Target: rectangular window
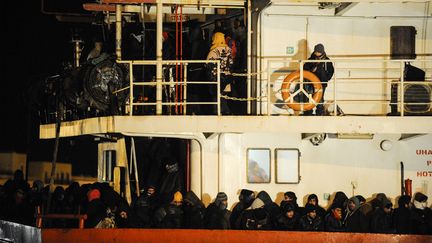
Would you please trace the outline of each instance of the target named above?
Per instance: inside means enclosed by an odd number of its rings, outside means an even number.
[[[270,183],[270,174],[271,170],[270,166],[271,156],[270,149],[262,148],[252,148],[247,150],[247,183]]]
[[[300,179],[299,167],[300,153],[298,149],[275,149],[276,169],[276,183],[291,183],[295,184],[299,183]]]

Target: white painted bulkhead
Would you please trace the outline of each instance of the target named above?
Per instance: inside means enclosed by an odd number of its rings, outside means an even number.
[[[328,138],[318,146],[314,146],[309,140],[302,140],[300,134],[253,133],[238,134],[224,133],[201,141],[203,150],[199,151],[199,145],[196,141],[192,143],[192,190],[201,195],[204,202],[208,204],[214,199],[218,191],[225,191],[228,196],[230,209],[237,200],[240,189],[246,188],[258,192],[264,189],[278,204],[281,200],[285,191],[293,191],[297,194],[299,204],[303,204],[308,194],[314,193],[318,195],[321,205],[325,207],[329,204],[325,198],[325,194],[332,194],[337,191],[343,191],[349,196],[361,194],[366,198],[372,198],[375,193],[384,192],[394,201],[401,193],[401,177],[400,162],[403,161],[405,166],[405,179],[412,179],[412,192],[421,191],[428,195],[432,195],[432,176],[423,177],[416,174],[420,171],[431,171],[431,166],[426,163],[432,160],[432,155],[416,155],[417,149],[432,150],[432,134],[424,135],[406,140],[399,140],[400,134],[375,134],[372,139],[344,139]],[[277,184],[275,178],[275,152],[276,148],[297,148],[301,151],[300,164],[300,182],[296,184]],[[271,152],[271,162],[270,183],[247,183],[247,148],[269,148]],[[391,150],[385,151],[380,148],[380,143],[384,140],[389,140],[392,145]],[[201,160],[202,155],[202,167],[199,171]],[[353,183],[357,186],[354,190]],[[198,175],[202,173],[202,178]]]
[[[431,58],[423,55],[432,53],[432,28],[431,7],[429,2],[379,3],[353,3],[353,7],[348,8],[341,16],[335,15],[335,9],[319,9],[317,4],[298,4],[281,1],[273,1],[272,5],[264,10],[260,19],[259,50],[261,71],[258,86],[262,87],[260,96],[266,96],[267,83],[270,79],[272,92],[270,99],[272,103],[281,98],[278,92],[283,78],[290,72],[300,68],[297,63],[286,61],[293,60],[304,60],[308,58],[316,44],[323,43],[327,54],[334,62],[336,71],[334,77],[330,80],[325,95],[325,100],[366,100],[370,103],[345,103],[340,105],[346,114],[384,114],[390,111],[388,105],[372,102],[378,100],[388,100],[390,87],[385,81],[398,80],[401,74],[399,62],[382,62],[378,60],[389,60],[390,51],[390,26],[414,26],[417,32],[416,37],[416,46],[417,60],[426,60]],[[426,78],[431,78],[432,62],[415,61],[411,63],[427,72]],[[270,112],[275,113],[285,113],[286,111],[278,109],[272,106]],[[261,108],[263,113],[267,112],[267,103],[263,102]],[[377,62],[364,62],[365,59],[379,61]]]

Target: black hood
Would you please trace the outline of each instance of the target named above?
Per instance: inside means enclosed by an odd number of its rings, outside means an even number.
[[[198,207],[204,207],[204,205],[201,201],[193,191],[188,191],[183,199],[186,202],[190,203],[191,206]]]
[[[338,193],[337,191],[333,200],[333,204],[334,203],[344,204],[348,199],[348,198],[344,192],[340,191],[338,191]]]
[[[261,199],[264,203],[266,206],[272,204],[273,201],[272,200],[268,193],[264,191],[262,191],[258,193],[257,198]]]
[[[239,198],[240,202],[244,203],[246,206],[247,204],[246,208],[250,206],[254,200],[255,199],[254,192],[250,190],[244,189],[242,189],[240,193]]]
[[[404,205],[409,205],[411,201],[411,197],[407,195],[402,195],[398,200],[398,207],[402,208],[406,206]]]

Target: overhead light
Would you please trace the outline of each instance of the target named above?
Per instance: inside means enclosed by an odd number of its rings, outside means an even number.
[[[373,139],[373,134],[367,133],[338,133],[337,136],[338,139]]]
[[[391,149],[393,145],[391,141],[387,140],[383,140],[380,144],[380,148],[384,151],[388,151],[391,150]]]

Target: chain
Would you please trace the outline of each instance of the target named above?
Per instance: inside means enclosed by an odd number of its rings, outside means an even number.
[[[257,72],[253,73],[249,73],[251,74],[245,73],[232,73],[229,75],[236,76],[246,76],[244,77],[251,76],[256,76],[262,73],[265,73],[263,72]]]
[[[220,97],[228,100],[239,101],[256,101],[260,100],[265,97],[268,97],[266,96],[257,97],[245,98],[232,97],[225,95],[220,95]]]

